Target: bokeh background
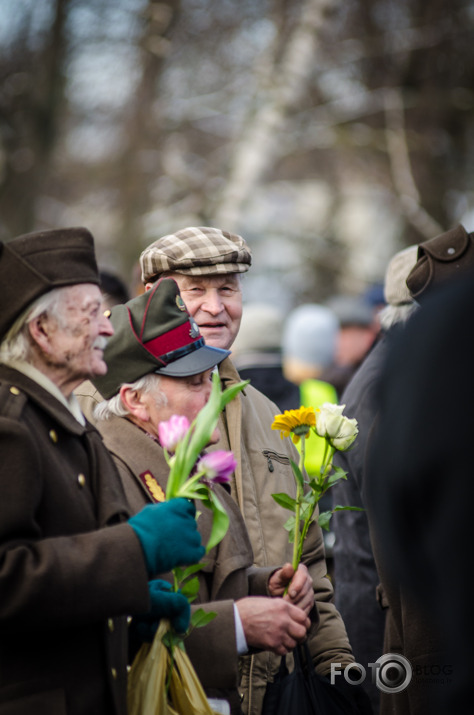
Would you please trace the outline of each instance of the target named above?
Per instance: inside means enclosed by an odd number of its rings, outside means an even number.
[[[474,1],[468,0],[91,0],[0,0],[0,237],[3,241],[26,231],[70,225],[86,225],[96,237],[100,266],[116,272],[131,285],[139,252],[156,237],[189,225],[214,225],[243,234],[253,249],[254,265],[246,280],[246,299],[273,301],[286,309],[304,301],[321,301],[338,292],[358,294],[382,279],[388,259],[400,248],[432,237],[460,222],[470,231],[474,229]]]

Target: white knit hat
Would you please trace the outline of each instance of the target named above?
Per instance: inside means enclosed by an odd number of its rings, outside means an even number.
[[[335,314],[330,308],[317,304],[304,304],[294,309],[288,316],[283,331],[282,344],[283,358],[296,359],[301,363],[322,368],[328,366],[332,361],[335,352],[336,340],[339,328],[339,322]]]

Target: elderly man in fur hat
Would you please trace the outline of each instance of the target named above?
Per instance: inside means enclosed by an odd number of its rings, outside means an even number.
[[[72,391],[84,378],[105,375],[104,346],[114,330],[101,311],[101,296],[92,235],[82,227],[27,234],[0,245],[0,491],[0,712],[7,714],[126,715],[128,614],[149,614],[187,620],[189,605],[183,594],[156,593],[148,583],[152,576],[178,565],[198,562],[204,552],[196,526],[194,506],[184,499],[148,506],[130,519],[120,479],[97,431],[85,420]]]

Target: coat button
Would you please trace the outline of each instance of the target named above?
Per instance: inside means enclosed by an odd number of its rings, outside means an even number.
[[[132,620],[132,616],[127,616],[127,617],[126,621],[128,626],[130,626],[130,623],[131,625],[133,618]]]
[[[447,249],[447,251],[448,255],[453,255],[455,252],[455,248],[451,247]]]
[[[111,670],[111,674],[113,679],[117,679],[117,671],[116,669],[112,667]]]
[[[109,618],[107,622],[108,628],[110,632],[113,632],[115,628],[114,622],[112,618]]]
[[[82,473],[78,475],[77,480],[80,487],[84,487],[86,484],[86,479],[84,475]]]
[[[58,441],[58,437],[56,431],[53,429],[49,431],[49,436],[51,440],[53,443],[57,443]]]
[[[15,386],[11,386],[10,389],[10,393],[16,396],[20,394],[20,393],[19,389]]]

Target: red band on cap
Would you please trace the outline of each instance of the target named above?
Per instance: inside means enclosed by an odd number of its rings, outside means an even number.
[[[186,322],[169,331],[164,334],[142,344],[154,357],[159,359],[161,356],[183,347],[187,346],[201,339],[200,333],[194,338],[190,337],[192,328],[190,321]]]

